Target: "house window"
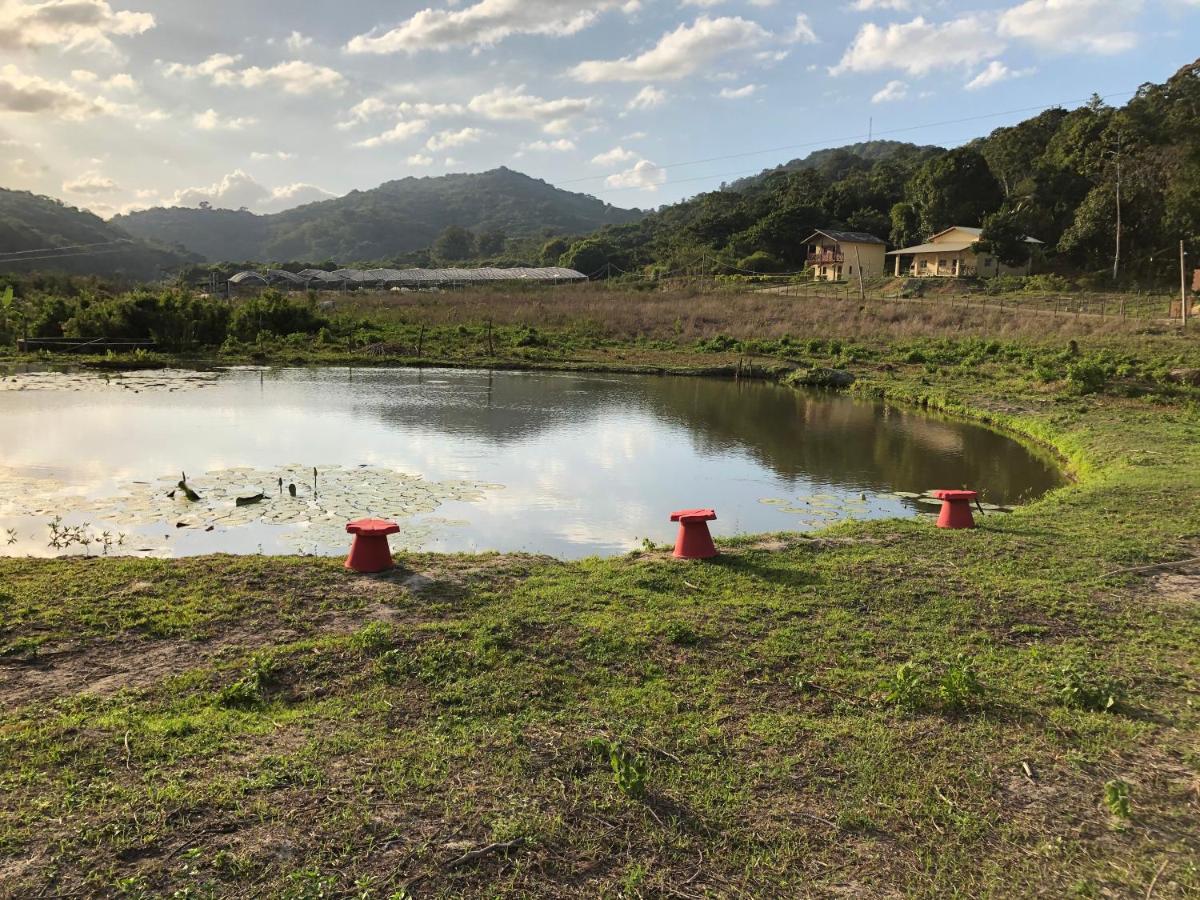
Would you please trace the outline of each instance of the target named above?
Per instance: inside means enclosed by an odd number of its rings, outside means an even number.
[[[849,267],[848,274],[852,275],[854,271],[853,266],[854,265],[850,265]]]

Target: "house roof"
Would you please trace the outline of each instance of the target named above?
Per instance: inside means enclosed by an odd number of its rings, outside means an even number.
[[[928,243],[910,247],[898,249],[890,252],[885,255],[908,255],[924,253],[949,252],[958,252],[973,247],[976,241]]]
[[[974,246],[982,235],[982,228],[963,226],[952,226],[932,235],[927,243],[911,247],[898,249],[890,252],[886,255],[905,255],[938,252],[958,252]],[[958,241],[936,242],[937,237],[956,231],[970,235],[975,239],[967,241]],[[1023,241],[1032,244],[1042,244],[1043,242],[1035,238],[1027,237]]]
[[[805,240],[806,242],[816,235],[821,235],[837,242],[848,243],[879,244],[884,245],[885,241],[869,233],[831,230],[817,230]]]

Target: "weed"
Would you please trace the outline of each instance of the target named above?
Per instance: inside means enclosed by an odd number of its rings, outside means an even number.
[[[694,646],[701,642],[702,636],[687,623],[675,621],[668,624],[665,630],[666,637],[671,643],[680,646]]]
[[[1129,819],[1131,814],[1131,788],[1129,784],[1119,779],[1107,781],[1104,788],[1104,803],[1114,817],[1121,819]]]
[[[946,669],[938,683],[937,692],[942,704],[949,710],[960,711],[968,707],[982,694],[984,690],[970,661],[961,654]]]
[[[923,707],[926,698],[925,685],[926,679],[924,673],[920,672],[911,660],[899,666],[893,675],[885,677],[883,684],[885,702],[895,707],[909,711],[914,711]]]
[[[1083,661],[1074,660],[1063,665],[1055,677],[1053,686],[1061,703],[1069,708],[1097,711],[1107,711],[1112,709],[1119,700],[1122,692],[1121,685]]]
[[[269,685],[277,669],[277,663],[274,658],[268,654],[257,654],[253,658],[246,674],[234,682],[221,688],[217,697],[217,702],[221,707],[244,709],[253,708],[262,702],[266,689]]]
[[[617,742],[612,742],[602,738],[596,738],[588,743],[592,750],[607,759],[614,776],[614,782],[622,793],[632,799],[640,799],[645,796],[648,773],[648,767],[645,759]]]
[[[381,622],[372,622],[355,632],[349,639],[350,646],[357,652],[366,657],[378,657],[390,648],[394,642],[395,638],[394,630],[388,624]]]

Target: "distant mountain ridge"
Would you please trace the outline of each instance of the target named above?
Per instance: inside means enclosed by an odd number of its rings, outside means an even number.
[[[56,199],[23,191],[0,189],[0,275],[9,272],[49,271],[117,277],[122,276],[132,280],[155,280],[195,260],[187,254],[153,241],[141,239],[87,211],[68,206]],[[50,248],[65,248],[46,252]]]
[[[926,158],[931,155],[944,153],[945,149],[935,145],[918,145],[906,142],[887,140],[873,140],[838,147],[816,150],[803,157],[764,170],[758,174],[739,179],[724,186],[726,190],[743,191],[753,187],[775,174],[811,170],[822,170],[838,168],[850,157],[869,162],[888,160],[907,161]]]
[[[380,261],[431,246],[444,230],[455,225],[480,235],[493,234],[509,238],[585,234],[607,225],[627,224],[642,218],[642,211],[617,208],[589,195],[567,191],[502,166],[488,172],[393,180],[371,189],[269,215],[221,209],[157,208],[116,217],[111,222],[131,234],[181,246],[211,262],[238,260],[284,261],[295,260]]]

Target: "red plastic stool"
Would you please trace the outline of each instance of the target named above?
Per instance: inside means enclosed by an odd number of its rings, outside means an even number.
[[[971,509],[971,503],[976,500],[978,496],[977,492],[968,490],[938,490],[933,492],[933,496],[943,502],[942,508],[937,523],[938,528],[959,529],[976,528]]]
[[[670,521],[681,523],[673,556],[686,559],[707,559],[718,555],[710,534],[707,522],[717,518],[715,511],[711,509],[694,509],[673,512],[670,517]]]
[[[350,522],[346,526],[346,531],[354,536],[350,552],[345,564],[346,568],[361,573],[377,573],[392,569],[394,565],[388,542],[388,535],[397,533],[401,530],[396,523],[380,519],[363,519]]]

